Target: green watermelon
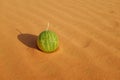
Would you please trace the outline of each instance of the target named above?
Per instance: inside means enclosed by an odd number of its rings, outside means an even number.
[[[58,37],[55,32],[48,30],[41,32],[37,39],[37,45],[39,49],[45,52],[51,52],[55,51],[58,47],[59,46],[59,42]]]

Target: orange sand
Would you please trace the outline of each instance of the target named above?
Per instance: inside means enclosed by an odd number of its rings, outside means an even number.
[[[120,0],[1,0],[0,3],[0,80],[120,80]],[[55,31],[59,35],[60,41],[60,45],[59,50],[53,53],[49,54],[44,53],[37,49],[36,44],[36,39],[38,34],[45,29],[48,22],[50,22],[50,30]]]

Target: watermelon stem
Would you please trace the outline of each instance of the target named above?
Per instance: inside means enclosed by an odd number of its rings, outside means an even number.
[[[49,21],[47,25],[46,32],[49,28]]]

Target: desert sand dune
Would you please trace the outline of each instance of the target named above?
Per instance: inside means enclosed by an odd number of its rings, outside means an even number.
[[[120,0],[0,0],[0,38],[1,36],[0,43],[0,80],[120,80]],[[54,31],[59,35],[60,45],[58,50],[54,52],[49,54],[43,52],[37,48],[36,41],[37,37],[39,33],[45,30],[48,22],[50,22],[50,30]]]

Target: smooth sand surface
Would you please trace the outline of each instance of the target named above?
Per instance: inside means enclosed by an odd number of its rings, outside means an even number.
[[[120,80],[120,0],[0,0],[0,80]],[[58,50],[50,54],[45,53],[37,49],[36,44],[36,39],[40,32],[45,30],[48,22],[50,22],[50,30],[54,31],[58,34],[60,41],[60,45]]]

